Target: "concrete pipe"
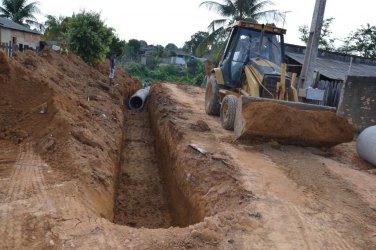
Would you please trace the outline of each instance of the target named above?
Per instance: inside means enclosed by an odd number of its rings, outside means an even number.
[[[362,131],[358,137],[356,144],[356,148],[359,155],[359,156],[373,165],[376,166],[376,126],[371,126]]]
[[[129,108],[132,110],[141,110],[143,107],[149,93],[150,86],[146,88],[140,89],[134,94],[130,97],[129,102]]]

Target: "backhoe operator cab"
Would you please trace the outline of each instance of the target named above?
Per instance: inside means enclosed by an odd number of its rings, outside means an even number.
[[[218,67],[213,69],[211,75],[207,79],[205,99],[205,109],[207,114],[212,115],[220,115],[226,118],[227,110],[229,108],[233,109],[237,102],[236,98],[242,95],[248,96],[290,101],[298,101],[296,89],[290,83],[290,78],[286,76],[286,66],[284,63],[284,43],[283,36],[287,30],[279,28],[272,25],[257,24],[245,21],[237,21],[226,29],[230,32],[227,43]],[[232,121],[230,120],[230,127],[222,123],[223,127],[228,129],[232,129]],[[220,108],[224,105],[224,109]]]
[[[238,21],[226,29],[231,32],[223,55],[219,65],[223,75],[223,84],[228,87],[233,88],[241,88],[241,74],[245,65],[250,64],[256,67],[264,74],[271,74],[280,73],[280,66],[283,61],[284,56],[283,35],[286,31],[270,25],[256,24],[243,21]],[[267,63],[262,71],[261,68],[263,63]]]

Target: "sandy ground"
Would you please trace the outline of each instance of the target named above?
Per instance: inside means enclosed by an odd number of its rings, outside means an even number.
[[[88,66],[73,55],[61,56],[49,50],[38,54],[21,54],[10,60],[0,55],[0,223],[0,249],[376,249],[376,178],[373,167],[359,158],[354,150],[355,142],[345,143],[329,149],[308,148],[281,145],[275,142],[235,141],[233,133],[222,129],[218,117],[207,116],[204,111],[204,89],[168,83],[154,84],[144,110],[140,112],[126,110],[124,104],[128,96],[139,88],[140,84],[119,70],[115,80],[116,86],[108,86],[107,65]]]

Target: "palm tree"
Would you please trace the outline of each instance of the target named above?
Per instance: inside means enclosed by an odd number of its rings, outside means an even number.
[[[49,40],[59,41],[67,38],[67,35],[71,18],[69,17],[65,17],[61,16],[57,17],[50,15],[46,15],[47,19],[44,24],[45,29],[44,32],[44,36],[43,34],[44,39]]]
[[[224,0],[225,3],[223,4],[213,1],[206,1],[201,3],[200,6],[206,6],[210,10],[214,10],[225,18],[212,21],[209,26],[210,30],[215,31],[217,26],[222,27],[226,24],[230,24],[236,21],[241,20],[245,20],[253,22],[258,22],[261,18],[265,18],[271,15],[275,17],[281,16],[277,10],[265,10],[266,7],[273,4],[273,2],[269,0]]]
[[[36,6],[40,3],[39,2],[35,2],[27,3],[28,0],[2,0],[2,5],[0,8],[0,17],[4,17],[9,19],[19,24],[26,26],[32,25],[40,27],[40,25],[34,15],[40,13],[40,9]]]
[[[213,20],[208,27],[210,33],[208,37],[199,45],[196,51],[196,55],[202,55],[206,51],[208,47],[218,47],[218,43],[223,43],[225,36],[224,26],[231,24],[236,21],[240,20],[244,20],[254,22],[258,22],[262,18],[266,18],[272,16],[274,20],[278,20],[281,16],[280,12],[276,10],[265,10],[266,7],[273,4],[273,2],[269,0],[222,0],[225,2],[223,4],[213,1],[206,1],[201,3],[200,6],[206,6],[209,10],[213,10],[220,14],[223,18],[221,19]]]

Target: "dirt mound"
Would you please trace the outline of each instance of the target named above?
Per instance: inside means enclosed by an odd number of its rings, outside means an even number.
[[[83,116],[87,116],[95,102],[104,102],[108,95],[112,99],[117,99],[119,104],[130,93],[134,92],[138,88],[139,84],[124,73],[119,71],[116,79],[119,86],[112,93],[107,83],[106,64],[98,65],[97,69],[90,66],[74,55],[62,56],[51,50],[45,50],[39,54],[33,52],[17,53],[10,59],[0,50],[0,58],[1,69],[0,82],[1,87],[0,100],[1,113],[0,124],[0,139],[19,141],[29,137],[43,137],[56,124],[49,124],[61,118],[60,112],[75,114],[79,113]],[[60,122],[58,131],[62,131],[69,121]],[[89,116],[96,115],[101,115],[97,113]],[[60,109],[58,113],[56,109]]]
[[[94,206],[98,213],[112,220],[113,215],[113,202],[104,202],[100,192],[110,193],[109,197],[114,196],[115,186],[117,182],[115,178],[119,159],[118,153],[122,146],[123,104],[128,95],[140,88],[141,84],[119,69],[115,77],[115,86],[109,86],[108,73],[109,64],[105,63],[92,67],[73,54],[61,55],[48,49],[39,53],[31,52],[15,53],[13,58],[8,58],[0,49],[0,141],[11,144],[30,145],[33,152],[38,153],[52,168],[55,173],[50,182],[73,180],[77,178],[87,179],[81,185],[86,186],[101,183],[94,197],[99,202]],[[35,190],[30,190],[29,195],[33,194]]]
[[[337,116],[335,112],[327,111],[303,110],[297,109],[271,102],[243,102],[241,112],[236,112],[241,114],[240,120],[235,125],[235,133],[238,138],[243,138],[247,137],[275,139],[283,143],[294,144],[306,146],[324,146],[328,147],[336,145],[340,143],[353,141],[353,132],[352,127],[345,118]]]
[[[0,52],[0,74],[8,74],[10,70],[10,66],[9,61],[6,55],[2,49]]]

